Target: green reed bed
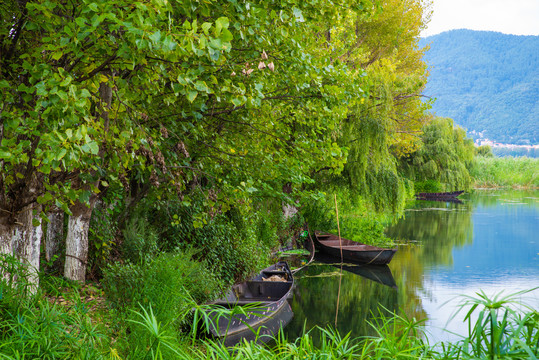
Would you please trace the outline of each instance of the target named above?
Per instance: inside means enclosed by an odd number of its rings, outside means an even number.
[[[539,159],[523,157],[516,158],[508,157],[501,158],[487,157],[476,157],[476,161],[475,165],[471,171],[471,174],[475,182],[474,187],[512,187],[539,188]]]

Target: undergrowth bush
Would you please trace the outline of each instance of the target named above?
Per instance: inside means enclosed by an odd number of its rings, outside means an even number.
[[[133,215],[129,224],[134,224],[124,231],[124,242],[121,249],[123,256],[134,262],[140,261],[141,256],[153,251],[164,252],[172,252],[182,249],[194,248],[200,250],[195,255],[195,259],[206,261],[212,272],[225,282],[230,284],[243,279],[258,270],[269,261],[270,250],[278,246],[278,239],[289,225],[282,218],[281,211],[276,211],[275,205],[270,202],[260,203],[253,203],[249,201],[238,201],[229,206],[220,205],[208,199],[206,194],[201,190],[191,194],[189,200],[149,198],[141,203]]]
[[[106,335],[106,330],[103,324],[95,323],[89,315],[89,309],[81,300],[76,284],[72,284],[60,279],[61,284],[52,285],[48,283],[48,277],[41,277],[42,288],[34,288],[28,280],[27,272],[24,266],[20,266],[18,259],[1,254],[0,259],[0,274],[5,275],[0,278],[0,359],[101,359],[110,340]],[[41,290],[59,286],[64,290],[62,294],[65,298],[65,305],[60,305],[55,298],[50,297]]]
[[[443,191],[443,186],[439,181],[433,180],[426,180],[424,181],[418,181],[414,183],[414,188],[416,193],[429,192],[439,192]]]
[[[207,268],[206,263],[193,260],[194,250],[160,254],[149,261],[139,264],[134,264],[130,262],[113,264],[105,270],[102,282],[106,297],[112,307],[125,311],[136,308],[140,305],[145,306],[152,305],[155,315],[161,322],[175,317],[182,308],[185,303],[184,299],[188,293],[198,302],[206,301],[220,290],[219,282],[213,274]]]

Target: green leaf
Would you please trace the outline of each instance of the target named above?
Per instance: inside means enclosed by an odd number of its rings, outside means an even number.
[[[150,40],[151,40],[155,43],[158,43],[160,41],[161,37],[161,33],[159,30],[153,34],[149,36]]]
[[[195,87],[198,91],[202,92],[203,91],[207,93],[211,93],[212,92],[211,90],[204,81],[198,81],[195,83]]]
[[[233,38],[233,36],[231,32],[227,29],[223,29],[222,33],[220,37],[220,39],[224,42],[230,42]]]
[[[57,154],[56,155],[56,160],[60,160],[67,154],[67,150],[65,148],[61,148]]]
[[[305,22],[305,20],[302,13],[300,9],[294,6],[292,10],[297,22]]]
[[[97,155],[99,151],[99,147],[97,143],[98,142],[92,141],[87,144],[89,147],[91,154],[96,155]]]
[[[198,92],[196,91],[188,91],[187,96],[188,101],[192,103],[193,103],[193,102],[196,98],[198,94]]]
[[[204,34],[208,35],[209,29],[211,28],[212,24],[208,22],[204,22],[201,27],[202,27],[202,29],[204,33]]]
[[[215,25],[215,29],[214,33],[216,37],[220,37],[219,36],[221,33],[222,29],[227,29],[229,25],[229,21],[228,18],[224,17],[221,17],[217,19]]]
[[[12,157],[12,153],[11,153],[6,150],[0,150],[0,158],[2,159],[6,159],[6,160]]]

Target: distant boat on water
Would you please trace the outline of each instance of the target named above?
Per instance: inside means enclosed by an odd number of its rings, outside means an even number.
[[[416,195],[416,199],[419,200],[435,200],[442,201],[449,200],[447,201],[453,200],[457,200],[457,197],[463,193],[464,193],[464,189],[459,191],[447,192],[422,193],[417,193]]]

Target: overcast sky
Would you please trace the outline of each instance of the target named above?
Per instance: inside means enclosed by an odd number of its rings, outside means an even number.
[[[421,36],[428,36],[452,29],[466,29],[496,31],[508,34],[525,35],[539,35],[539,0],[432,0],[433,4],[433,13],[432,18],[426,30],[422,32]]]

